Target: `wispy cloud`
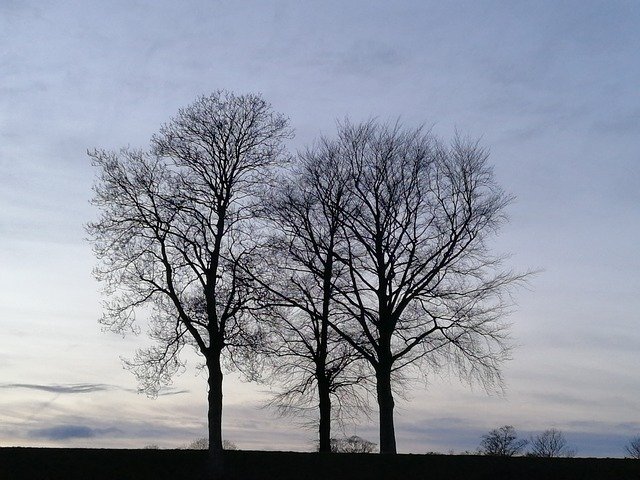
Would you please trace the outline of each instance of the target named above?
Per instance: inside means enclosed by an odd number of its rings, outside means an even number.
[[[158,395],[161,396],[171,396],[175,395],[186,394],[190,392],[190,390],[184,389],[176,390],[169,388],[165,388],[159,392]]]
[[[36,429],[29,432],[28,436],[32,438],[38,438],[50,440],[65,440],[81,438],[91,438],[120,433],[120,430],[116,428],[111,428],[97,429],[82,425],[57,425],[55,426],[46,428]]]
[[[62,385],[54,384],[30,384],[15,383],[11,384],[0,384],[0,389],[8,390],[15,389],[28,389],[49,392],[59,394],[75,394],[90,393],[98,391],[104,391],[116,389],[116,387],[104,384],[96,384],[86,383]]]
[[[16,383],[8,383],[6,384],[0,384],[0,390],[24,389],[41,391],[59,394],[82,394],[118,390],[134,393],[138,393],[137,390],[120,387],[119,386],[97,383],[60,384],[38,384]],[[169,396],[190,393],[189,389],[176,389],[169,387],[164,387],[158,396]]]
[[[206,435],[206,426],[200,422],[192,423],[188,421],[173,420],[161,416],[148,420],[141,421],[130,418],[92,418],[87,416],[65,415],[59,415],[52,418],[43,419],[37,423],[26,424],[22,423],[4,423],[0,421],[0,426],[5,436],[13,439],[18,444],[39,445],[54,445],[58,442],[65,446],[81,447],[90,445],[110,448],[115,446],[137,448],[149,443],[157,443],[169,447],[176,448],[194,439]]]

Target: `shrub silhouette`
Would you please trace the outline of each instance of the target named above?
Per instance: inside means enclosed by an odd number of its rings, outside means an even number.
[[[529,442],[525,439],[518,439],[514,426],[509,425],[503,426],[492,430],[487,434],[483,436],[479,449],[479,453],[486,455],[501,456],[513,456],[519,454]]]
[[[377,444],[356,435],[343,438],[331,438],[331,452],[338,453],[374,453],[377,449]]]
[[[627,451],[628,457],[626,458],[631,458],[640,460],[640,435],[630,440],[625,447],[626,453]]]
[[[531,450],[528,454],[529,456],[540,457],[572,457],[575,455],[575,451],[568,448],[567,442],[562,432],[554,428],[552,428],[545,431],[536,437],[531,439]]]

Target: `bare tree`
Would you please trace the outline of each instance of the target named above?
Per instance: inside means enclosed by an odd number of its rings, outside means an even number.
[[[193,450],[209,450],[209,441],[204,436],[193,441],[187,445],[184,449]],[[232,450],[238,450],[237,445],[233,442],[229,440],[225,439],[222,443],[223,449],[227,451]]]
[[[223,439],[223,449],[228,451],[232,451],[238,450],[238,446],[234,442],[225,439],[224,441]]]
[[[206,437],[201,437],[194,440],[185,447],[182,447],[189,450],[208,450],[209,446],[209,443]]]
[[[208,96],[200,97],[191,105],[183,109],[153,137],[150,152],[125,149],[115,152],[97,150],[89,153],[100,173],[95,185],[93,203],[100,211],[100,219],[87,226],[100,262],[95,272],[111,299],[101,321],[106,327],[118,332],[136,329],[135,314],[141,311],[150,311],[149,333],[156,345],[140,351],[126,365],[138,376],[141,390],[153,395],[183,366],[179,354],[187,345],[203,356],[208,373],[208,446],[213,458],[222,448],[223,365],[244,367],[260,336],[251,320],[253,307],[260,296],[259,289],[251,279],[253,241],[251,217],[257,192],[268,180],[271,169],[282,164],[284,139],[290,136],[287,119],[273,112],[271,106],[257,95],[238,96],[222,90]]]
[[[394,421],[394,384],[431,370],[453,367],[466,379],[480,381],[487,389],[501,385],[500,363],[508,357],[509,347],[505,324],[501,321],[508,303],[505,297],[509,287],[522,278],[501,268],[501,259],[490,253],[487,242],[505,220],[504,210],[511,199],[496,183],[488,162],[488,152],[476,143],[456,137],[448,147],[423,130],[381,125],[371,121],[360,125],[344,124],[338,127],[339,156],[348,177],[349,208],[345,209],[344,231],[345,249],[336,253],[337,262],[345,269],[348,282],[336,285],[336,300],[345,314],[330,322],[332,327],[367,361],[374,371],[379,414],[381,453],[396,453]]]
[[[506,425],[499,428],[491,430],[488,434],[484,435],[480,444],[479,453],[486,455],[499,456],[512,456],[520,454],[528,442],[526,439],[518,439],[517,434],[514,427],[510,425]]]
[[[333,300],[335,284],[341,273],[341,266],[335,263],[336,252],[345,247],[342,237],[344,215],[347,207],[345,182],[346,176],[338,162],[335,145],[323,139],[313,147],[298,155],[295,167],[277,188],[272,189],[264,202],[264,216],[268,220],[270,236],[264,256],[266,268],[258,280],[270,293],[272,347],[268,355],[272,372],[271,379],[281,386],[271,403],[283,414],[305,415],[313,412],[317,414],[319,441],[319,451],[331,452],[331,422],[350,418],[367,409],[365,398],[360,389],[365,380],[361,367],[355,363],[357,359],[355,350],[329,328],[329,319],[337,314]]]
[[[545,431],[534,438],[530,440],[531,449],[528,455],[536,457],[573,457],[576,453],[569,448],[566,440],[562,432],[554,428]]]
[[[630,440],[625,447],[625,449],[630,459],[631,458],[640,460],[640,435]]]
[[[337,453],[375,453],[377,445],[373,442],[367,440],[357,435],[343,438],[331,438],[331,451]]]

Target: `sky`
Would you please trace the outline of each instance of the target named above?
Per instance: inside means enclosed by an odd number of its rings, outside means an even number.
[[[323,1],[55,1],[1,0],[0,13],[0,446],[110,447],[137,448],[152,444],[174,449],[206,434],[206,383],[193,356],[186,371],[155,400],[137,393],[136,379],[120,362],[146,343],[145,335],[124,337],[100,331],[101,291],[91,272],[96,262],[83,227],[98,214],[89,203],[95,174],[85,151],[95,148],[146,147],[153,132],[198,96],[221,88],[241,93],[259,92],[278,110],[289,117],[297,135],[287,146],[295,152],[322,134],[331,135],[340,119],[395,121],[411,126],[424,124],[446,140],[457,130],[480,140],[489,149],[498,182],[518,199],[509,209],[510,220],[494,243],[495,251],[512,254],[509,263],[515,270],[540,270],[518,294],[509,320],[516,349],[504,368],[505,392],[499,396],[459,382],[454,376],[418,382],[397,408],[396,433],[400,453],[475,451],[484,432],[509,423],[525,438],[552,427],[562,430],[578,456],[623,456],[625,442],[640,434],[640,93],[640,3],[633,1]],[[233,373],[225,379],[224,436],[244,449],[312,450],[316,433],[263,407],[269,386],[242,383]],[[377,423],[363,419],[343,431],[377,441]]]

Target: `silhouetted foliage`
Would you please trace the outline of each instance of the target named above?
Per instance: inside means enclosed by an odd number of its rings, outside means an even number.
[[[375,376],[380,428],[380,449],[382,453],[396,453],[394,421],[394,391],[399,381],[443,369],[455,369],[458,375],[471,381],[477,380],[487,388],[501,386],[500,365],[508,356],[509,348],[506,326],[501,320],[506,311],[508,288],[524,277],[502,269],[500,258],[489,253],[488,241],[505,220],[504,210],[511,199],[496,183],[488,161],[488,152],[476,143],[457,137],[447,146],[424,130],[382,125],[371,121],[360,125],[344,124],[339,126],[337,139],[329,142],[336,156],[335,166],[344,176],[346,205],[342,230],[345,247],[334,252],[340,276],[334,285],[335,299],[343,314],[330,319],[331,326],[368,362]]]
[[[331,438],[331,452],[338,453],[374,453],[378,449],[376,444],[356,435],[343,438]]]
[[[95,272],[110,298],[101,322],[115,332],[137,331],[136,313],[150,312],[149,334],[156,344],[140,352],[126,365],[138,376],[141,390],[153,395],[182,368],[180,353],[186,345],[204,357],[208,373],[208,402],[209,448],[212,453],[222,450],[222,393],[223,365],[246,369],[261,338],[251,315],[261,292],[246,272],[253,270],[255,242],[252,235],[255,200],[269,178],[269,172],[283,163],[283,140],[290,136],[287,119],[271,110],[270,105],[257,95],[237,96],[229,92],[219,91],[199,98],[191,105],[183,109],[153,137],[151,150],[94,151],[89,154],[99,171],[93,203],[100,211],[99,221],[87,225],[100,263]]]
[[[629,458],[637,459],[640,460],[640,435],[630,440],[626,446],[625,445],[625,450]]]
[[[576,453],[569,448],[566,440],[562,432],[554,428],[546,430],[530,440],[530,450],[528,455],[538,457],[573,457]]]
[[[208,442],[207,438],[203,437],[196,439],[187,445],[185,448],[191,450],[207,450],[209,446],[209,442]]]
[[[223,449],[228,451],[232,451],[238,450],[238,446],[233,442],[229,440],[223,440]]]
[[[188,444],[185,448],[191,450],[208,450],[209,446],[209,442],[208,442],[207,438],[202,437],[195,440]],[[228,440],[223,440],[222,445],[224,450],[239,450],[236,444]]]
[[[332,144],[322,141],[298,155],[293,168],[277,187],[269,191],[263,206],[264,217],[268,221],[269,231],[263,256],[265,269],[257,280],[270,292],[270,318],[268,362],[271,368],[271,382],[280,387],[271,403],[281,414],[317,418],[320,452],[331,452],[330,435],[332,420],[339,423],[346,418],[352,418],[368,410],[366,397],[361,390],[366,380],[362,367],[356,363],[357,357],[355,350],[329,327],[329,320],[339,314],[334,302],[335,286],[344,270],[335,260],[336,253],[345,250],[343,224],[348,201],[346,195],[346,177]]]
[[[527,439],[519,439],[514,427],[510,425],[506,425],[492,430],[489,433],[483,436],[478,452],[484,455],[501,456],[512,456],[520,454],[528,443]]]

